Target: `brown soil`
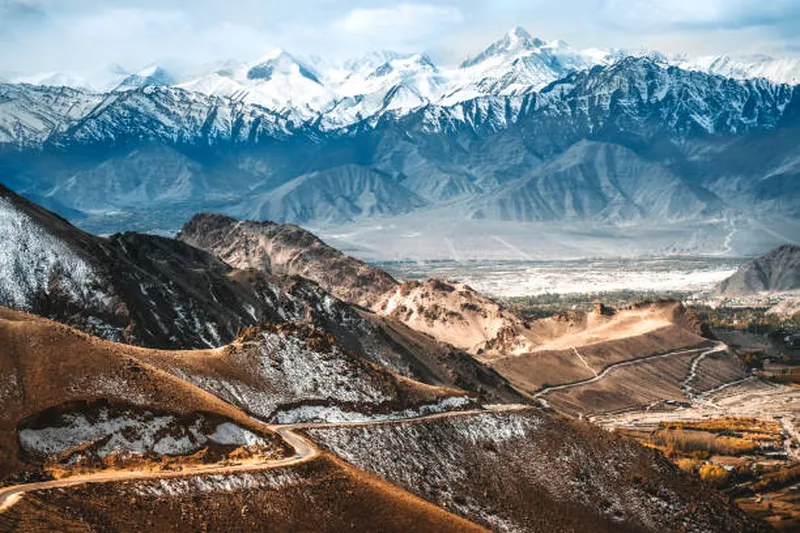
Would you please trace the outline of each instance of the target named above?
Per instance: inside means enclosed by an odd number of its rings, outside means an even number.
[[[592,377],[607,367],[616,363],[674,351],[698,349],[710,346],[707,341],[675,326],[671,325],[637,336],[619,339],[557,351],[538,351],[524,355],[507,357],[492,362],[492,366],[519,388],[531,392],[550,386],[578,382]],[[730,365],[730,359],[723,362]],[[683,379],[683,374],[678,380]]]
[[[296,532],[382,531],[389,532],[477,532],[485,529],[447,512],[399,488],[329,456],[322,456],[313,461],[288,468],[249,474],[246,483],[231,486],[223,476],[206,476],[193,478],[197,483],[164,483],[157,481],[142,481],[88,485],[64,491],[52,490],[28,494],[10,510],[0,516],[0,529],[7,531],[31,532],[47,530],[70,532],[110,531],[121,532],[150,531],[169,532],[196,531],[219,532],[245,531]],[[200,487],[204,489],[182,492],[180,487]]]
[[[674,468],[657,451],[645,449],[629,439],[619,437],[584,422],[546,415],[532,409],[513,413],[487,414],[375,426],[311,428],[306,431],[312,438],[357,466],[380,476],[456,514],[498,530],[555,532],[580,531],[713,531],[726,532],[767,530],[761,524],[749,519],[718,493]],[[510,436],[495,428],[515,428]]]
[[[43,465],[20,457],[17,436],[18,428],[46,410],[77,403],[104,401],[111,404],[180,415],[205,413],[232,421],[259,434],[264,434],[264,428],[241,411],[206,391],[174,375],[175,369],[190,374],[211,376],[237,383],[246,383],[269,390],[270,383],[256,382],[254,355],[257,344],[247,340],[249,335],[256,339],[260,330],[281,331],[287,335],[300,337],[312,349],[324,352],[334,350],[334,340],[310,327],[289,324],[252,330],[239,341],[221,349],[174,352],[146,349],[100,340],[63,325],[27,314],[0,308],[0,344],[5,348],[0,355],[0,392],[4,409],[0,414],[0,480],[17,473],[16,480],[26,471],[38,471]],[[463,392],[425,385],[396,375],[371,363],[337,349],[337,357],[349,357],[354,368],[359,368],[394,399],[388,404],[377,406],[383,410],[404,409]],[[279,437],[273,435],[267,439],[276,457],[289,452]],[[161,463],[160,459],[154,459],[156,469]],[[209,449],[209,457],[216,455]]]
[[[103,400],[182,415],[197,412],[213,413],[263,435],[264,429],[240,411],[210,394],[150,364],[148,358],[154,351],[103,341],[57,323],[0,307],[0,378],[2,385],[3,409],[0,413],[0,479],[29,466],[20,462],[16,433],[18,424],[41,411],[73,402]],[[267,436],[278,456],[289,453],[278,436]]]
[[[665,301],[635,305],[621,311],[597,313],[570,312],[529,323],[530,333],[541,343],[532,352],[490,357],[488,363],[519,390],[532,393],[555,386],[583,382],[601,374],[601,380],[546,394],[545,398],[553,407],[569,414],[593,414],[643,406],[660,400],[689,401],[681,386],[689,374],[692,359],[713,346],[707,330],[694,314],[688,311],[678,302]],[[701,392],[744,377],[745,369],[735,356],[725,350],[702,357],[690,384],[693,391]],[[621,363],[640,360],[632,366],[613,367]],[[656,356],[675,352],[675,355],[662,359]]]
[[[546,401],[559,411],[575,415],[604,413],[639,407],[657,401],[663,400],[686,401],[679,383],[687,374],[691,360],[697,354],[689,353],[620,368],[612,371],[603,379],[592,384],[553,392],[545,396]]]

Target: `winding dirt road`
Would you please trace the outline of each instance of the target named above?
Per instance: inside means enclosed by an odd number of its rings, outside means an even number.
[[[355,422],[323,423],[304,423],[280,425],[259,423],[266,429],[277,433],[295,452],[293,456],[267,461],[252,459],[235,465],[225,464],[202,465],[185,468],[179,471],[105,471],[48,481],[21,484],[0,488],[0,513],[7,510],[20,500],[25,493],[35,491],[76,486],[91,483],[105,483],[123,481],[177,478],[211,474],[227,474],[289,467],[315,459],[321,452],[315,443],[296,431],[309,428],[381,425],[426,421],[454,417],[472,416],[494,412],[509,412],[531,409],[531,406],[510,404],[486,406],[482,409],[446,412],[416,417]]]
[[[537,391],[532,397],[539,398],[551,392],[573,388],[588,385],[596,382],[604,378],[611,372],[617,369],[625,367],[639,364],[654,360],[692,353],[701,352],[695,361],[698,361],[711,353],[726,350],[727,346],[723,343],[719,342],[715,342],[714,347],[706,350],[702,348],[684,349],[627,360],[612,364],[606,367],[592,378],[560,385],[550,386]]]
[[[222,464],[202,465],[187,467],[177,471],[104,471],[49,481],[29,483],[0,488],[0,513],[13,506],[26,492],[56,488],[70,487],[87,483],[102,483],[146,479],[163,479],[192,476],[207,474],[227,474],[239,472],[278,468],[296,465],[313,459],[319,455],[319,449],[309,440],[286,427],[277,431],[280,435],[295,451],[294,456],[268,461],[264,461],[255,459],[245,460],[238,464]]]

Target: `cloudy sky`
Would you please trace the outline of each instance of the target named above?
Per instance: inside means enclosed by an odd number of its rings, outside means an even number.
[[[350,57],[376,48],[402,51],[426,51],[441,61],[458,60],[478,51],[513,26],[520,25],[542,39],[562,39],[577,47],[616,47],[657,49],[668,53],[797,55],[800,51],[800,0],[435,0],[405,1],[301,0],[283,1],[253,0],[0,0],[0,72],[23,74],[47,71],[88,71],[116,63],[132,70],[155,62],[196,64],[230,58],[255,59],[277,46],[304,55]]]

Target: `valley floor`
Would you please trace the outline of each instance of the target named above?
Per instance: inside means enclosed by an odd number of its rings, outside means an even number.
[[[780,531],[796,531],[800,526],[800,420],[800,388],[766,382],[754,376],[718,387],[684,404],[657,402],[644,408],[592,415],[588,419],[604,428],[633,437],[647,445],[659,448],[681,468],[706,478],[732,496],[740,507],[753,516],[765,519]]]
[[[573,261],[595,258],[642,258],[679,257],[734,258],[759,254],[770,248],[797,241],[792,237],[800,234],[800,222],[793,219],[743,219],[732,222],[728,219],[687,222],[646,223],[618,225],[599,222],[513,222],[466,219],[457,213],[452,214],[416,212],[411,214],[327,227],[309,228],[327,243],[355,257],[372,262],[405,261],[447,261],[462,262],[485,261]]]

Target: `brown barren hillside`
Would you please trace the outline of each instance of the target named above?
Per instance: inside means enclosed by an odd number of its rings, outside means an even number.
[[[294,225],[269,222],[240,221],[222,215],[198,214],[188,222],[177,236],[179,240],[214,254],[229,265],[240,269],[253,268],[266,273],[299,275],[312,280],[342,300],[368,308],[380,315],[394,319],[412,328],[474,355],[485,350],[522,352],[529,348],[531,343],[525,338],[523,321],[488,298],[463,285],[437,280],[399,283],[386,272],[349,256],[329,246],[313,234]]]
[[[439,280],[396,282],[377,269],[334,250],[308,232],[295,227],[271,223],[242,222],[218,215],[199,215],[186,225],[178,238],[206,250],[237,267],[252,267],[266,272],[285,271],[307,275],[344,300],[370,306],[360,312],[385,337],[405,348],[406,374],[429,383],[458,386],[479,394],[485,399],[513,399],[503,377],[522,395],[543,395],[554,386],[575,385],[556,394],[562,400],[551,404],[574,414],[647,405],[656,401],[685,401],[691,395],[745,377],[745,368],[723,347],[711,357],[706,351],[716,348],[707,325],[677,301],[648,302],[617,310],[600,305],[592,312],[572,311],[530,322],[462,283]],[[462,352],[470,355],[485,368],[469,364]],[[693,364],[704,358],[707,364]]]
[[[97,413],[96,408],[110,408],[143,419],[139,421],[146,425],[154,416],[165,415],[180,416],[204,413],[219,421],[226,420],[236,426],[261,436],[277,456],[288,452],[278,436],[264,432],[263,426],[211,394],[148,363],[149,351],[100,340],[68,327],[23,313],[0,308],[0,396],[3,408],[0,414],[0,478],[6,478],[17,471],[38,469],[40,461],[26,462],[21,453],[19,435],[20,429],[41,430],[42,420],[36,417],[47,410],[75,407],[79,412],[70,413],[71,420],[100,417],[107,420],[108,414]],[[33,446],[38,441],[47,439],[30,439]]]
[[[176,352],[145,349],[101,340],[55,322],[0,307],[0,394],[4,408],[0,416],[0,441],[2,478],[22,470],[37,470],[44,462],[91,455],[97,460],[122,451],[153,456],[192,454],[211,440],[227,445],[255,443],[280,455],[286,450],[278,437],[269,433],[259,439],[265,428],[243,412],[263,417],[294,420],[360,419],[417,409],[430,412],[470,405],[461,391],[424,385],[396,375],[338,347],[330,336],[306,325],[267,326],[250,330],[233,344],[219,349]]]
[[[727,498],[677,470],[656,451],[642,447],[632,440],[616,436],[585,422],[553,416],[534,408],[512,412],[479,414],[356,427],[323,427],[307,429],[310,437],[350,463],[402,487],[451,512],[497,531],[567,532],[571,531],[646,532],[742,532],[765,531],[769,528],[743,515]]]
[[[196,215],[186,224],[178,235],[177,239],[216,255],[232,267],[242,269],[251,268],[274,274],[299,275],[312,280],[342,300],[368,307],[382,295],[398,284],[390,275],[379,269],[372,267],[329,246],[313,234],[295,225],[270,222],[241,221],[221,215],[204,213]]]
[[[288,422],[316,419],[360,419],[376,414],[387,415],[397,411],[435,405],[439,402],[457,405],[470,403],[464,392],[454,389],[426,385],[398,375],[341,348],[331,336],[306,324],[287,323],[282,325],[254,327],[247,330],[234,342],[217,350],[171,352],[165,351],[151,352],[149,356],[152,363],[192,382],[261,419]]]
[[[30,494],[8,511],[0,515],[0,529],[25,533],[42,531],[87,532],[102,530],[134,533],[145,529],[162,532],[204,531],[226,533],[234,531],[305,532],[325,532],[358,531],[456,533],[485,532],[484,528],[447,512],[399,488],[327,455],[313,461],[291,467],[230,476],[216,475],[178,479],[87,485],[67,491],[51,490]]]
[[[558,410],[572,414],[598,413],[644,406],[661,401],[685,402],[706,391],[746,377],[747,371],[736,355],[722,343],[708,338],[710,333],[705,325],[679,302],[664,301],[640,304],[618,311],[606,308],[591,313],[571,312],[529,323],[530,336],[540,343],[528,353],[486,357],[485,361],[520,390],[544,399]]]
[[[494,356],[486,359],[489,364],[519,387],[533,392],[542,387],[574,382],[594,377],[604,369],[613,364],[683,349],[692,349],[710,346],[708,339],[699,334],[703,332],[693,325],[693,316],[678,302],[665,302],[638,306],[607,315],[590,312],[572,312],[531,322],[529,326],[531,335],[540,343],[528,353]]]
[[[465,284],[433,279],[423,281],[408,281],[387,293],[372,307],[376,313],[392,318],[416,330],[475,355],[482,355],[506,353],[524,353],[533,349],[536,343],[530,336],[524,321],[489,298],[478,293]]]

